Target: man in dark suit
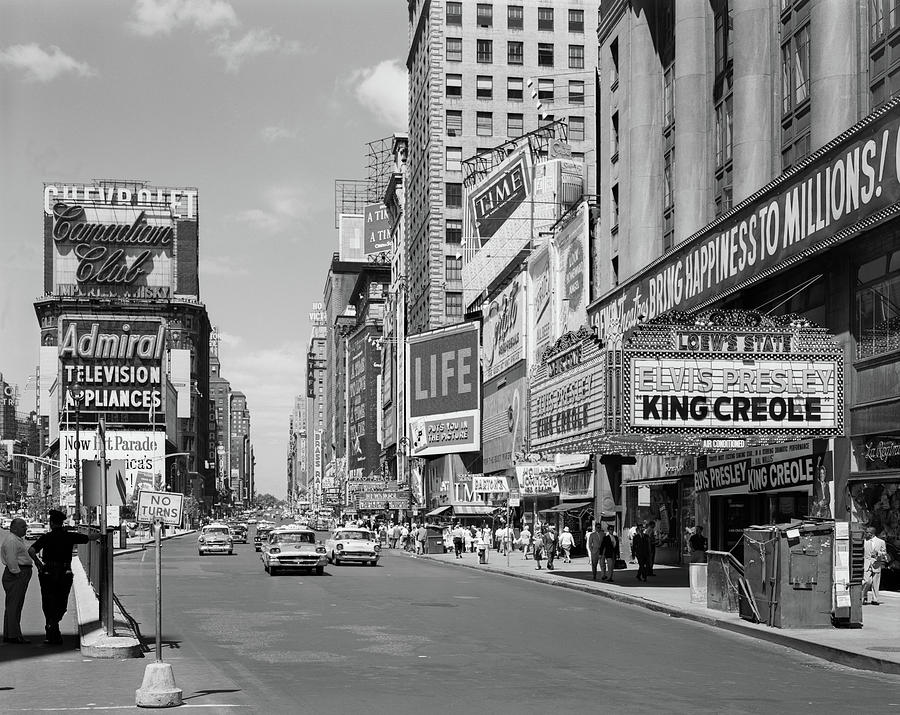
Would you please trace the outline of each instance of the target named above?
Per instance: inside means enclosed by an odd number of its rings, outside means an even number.
[[[620,558],[619,540],[615,533],[615,528],[612,524],[607,527],[607,533],[603,536],[600,547],[600,552],[602,561],[601,568],[601,579],[612,582],[614,573],[615,561]]]
[[[601,557],[601,546],[602,538],[600,530],[601,526],[598,522],[588,535],[587,542],[587,547],[590,559],[593,580],[597,581],[597,567]]]
[[[650,540],[645,532],[642,524],[638,524],[637,529],[633,541],[633,547],[636,558],[638,562],[638,569],[636,578],[646,582],[650,567],[651,547]]]

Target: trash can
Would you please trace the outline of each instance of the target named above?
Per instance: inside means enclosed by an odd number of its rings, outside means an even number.
[[[487,543],[479,540],[476,545],[476,549],[478,554],[479,564],[488,564],[488,553],[489,551]]]
[[[425,554],[439,554],[444,553],[444,547],[442,530],[440,528],[428,527],[427,531],[425,549]]]
[[[690,603],[707,603],[707,563],[690,563]]]

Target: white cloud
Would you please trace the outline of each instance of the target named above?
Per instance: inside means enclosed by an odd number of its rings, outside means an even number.
[[[218,255],[205,255],[199,259],[199,270],[202,274],[219,277],[234,277],[248,274],[248,270],[242,266],[236,265],[232,259],[226,256]]]
[[[49,82],[64,74],[74,73],[83,77],[89,77],[95,75],[96,71],[86,63],[80,62],[63,52],[59,47],[51,46],[47,52],[37,44],[31,43],[23,45],[13,45],[4,50],[0,51],[0,64],[11,68],[24,70],[26,79],[30,81],[43,82]]]
[[[290,229],[296,229],[298,223],[307,219],[311,213],[312,207],[304,189],[294,186],[278,186],[267,189],[261,198],[262,206],[245,209],[234,214],[233,219],[265,233],[273,234]]]
[[[238,22],[235,11],[229,3],[222,0],[137,0],[133,9],[134,17],[127,25],[136,33],[147,37],[170,34],[173,30],[188,26],[202,32],[221,31],[237,26]]]
[[[358,70],[350,77],[356,99],[380,121],[395,130],[406,130],[408,122],[408,78],[406,68],[397,60],[386,60],[374,66]]]
[[[292,130],[281,126],[267,126],[261,130],[260,135],[264,142],[269,143],[273,143],[282,140],[287,140],[296,138],[297,134],[297,130]]]
[[[168,35],[177,30],[186,28],[206,36],[214,55],[223,59],[226,71],[234,73],[248,60],[266,54],[297,54],[305,49],[299,42],[288,40],[268,29],[254,28],[240,30],[242,24],[231,4],[223,0],[137,0],[133,8],[133,17],[127,24],[133,32],[145,37]]]
[[[248,59],[269,53],[296,54],[301,51],[301,44],[295,41],[288,41],[266,29],[251,29],[238,39],[233,39],[230,33],[218,37],[215,41],[215,53],[225,60],[226,71],[236,72],[244,62]]]

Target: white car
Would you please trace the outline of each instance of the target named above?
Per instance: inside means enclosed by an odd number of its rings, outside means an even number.
[[[200,556],[212,553],[224,553],[229,555],[233,555],[233,540],[230,529],[227,524],[217,523],[213,523],[203,527],[198,538],[198,552]]]
[[[25,538],[31,540],[35,540],[45,534],[49,533],[49,529],[46,524],[39,522],[28,522]]]
[[[367,563],[376,567],[381,548],[374,532],[358,527],[342,527],[334,530],[324,544],[330,562],[337,566],[348,562]]]
[[[270,532],[261,550],[261,558],[265,569],[271,577],[286,569],[304,569],[322,576],[327,561],[325,547],[317,542],[313,530],[301,527],[281,527]]]

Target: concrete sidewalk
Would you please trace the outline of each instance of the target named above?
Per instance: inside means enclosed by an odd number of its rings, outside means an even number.
[[[477,554],[467,553],[459,560],[453,553],[416,556],[397,550],[384,550],[383,554],[420,558],[447,565],[468,568],[533,581],[584,592],[750,636],[789,647],[802,652],[855,668],[900,675],[900,594],[881,591],[881,606],[863,606],[863,628],[778,629],[746,621],[737,614],[713,610],[690,600],[689,571],[687,567],[655,566],[656,575],[645,582],[636,580],[636,565],[629,564],[626,570],[616,571],[613,582],[593,581],[588,557],[573,558],[567,565],[557,558],[554,570],[537,570],[533,559],[523,559],[522,552],[512,552],[508,558],[496,551],[489,551],[488,564],[480,565]]]

